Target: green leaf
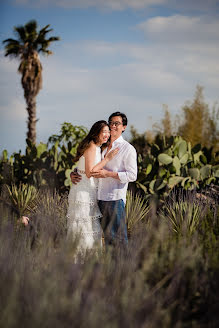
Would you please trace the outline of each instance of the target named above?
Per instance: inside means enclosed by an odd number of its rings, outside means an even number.
[[[191,142],[188,142],[188,152],[191,156]]]
[[[187,142],[184,140],[180,142],[179,146],[179,150],[178,155],[180,159],[186,154],[187,148]]]
[[[41,143],[36,147],[37,149],[37,157],[41,157],[41,156],[47,149],[47,145],[43,143]]]
[[[205,155],[203,154],[201,154],[200,159],[203,164],[207,164],[207,159]]]
[[[66,171],[65,169],[65,174],[66,178],[70,179],[70,174],[72,171],[72,169],[67,169]]]
[[[211,174],[211,165],[207,165],[203,166],[200,170],[201,178],[204,179],[209,178]]]
[[[206,184],[209,185],[213,182],[215,182],[216,178],[215,180],[215,177],[211,177],[206,180]]]
[[[185,165],[187,163],[189,155],[188,154],[189,153],[184,154],[180,159],[180,163],[183,165]]]
[[[214,177],[219,178],[219,169],[217,169],[214,173]]]
[[[198,180],[199,180],[200,174],[200,172],[198,168],[191,168],[187,171],[189,171],[189,174],[193,179]]]
[[[3,150],[2,155],[4,161],[7,161],[8,157],[8,153],[7,150]]]
[[[176,171],[176,175],[178,175],[179,177],[180,173],[181,164],[179,159],[176,155],[173,160],[173,166],[175,167]]]
[[[191,177],[187,177],[183,179],[181,183],[182,187],[185,187],[185,183],[186,184],[191,181]]]
[[[65,179],[64,184],[66,187],[70,186],[71,185],[71,181],[69,179]]]
[[[173,160],[172,157],[171,157],[168,155],[164,153],[160,153],[162,154],[159,154],[158,159],[161,164],[167,165],[171,163],[172,163]]]
[[[150,193],[154,194],[155,190],[154,192],[154,187],[156,180],[152,180],[149,185],[149,189]]]
[[[165,186],[166,188],[167,182],[163,180],[161,184],[156,188],[157,191],[163,189]]]
[[[173,177],[171,177],[168,182],[168,184],[171,189],[176,185],[181,182],[184,178],[183,177],[175,176]]]
[[[200,151],[196,153],[193,155],[195,165],[196,164],[200,163],[200,156],[203,154],[201,150]]]
[[[152,164],[149,163],[146,170],[146,175],[150,174],[150,173],[152,169]]]
[[[141,189],[146,193],[147,193],[147,189],[145,185],[144,185],[138,181],[137,180],[136,185],[139,186],[137,187]]]
[[[165,175],[167,172],[167,171],[164,167],[160,167],[159,172],[159,176],[161,179],[164,175],[165,177]]]

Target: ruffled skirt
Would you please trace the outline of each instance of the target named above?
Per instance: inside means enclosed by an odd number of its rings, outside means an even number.
[[[67,234],[68,238],[78,238],[78,247],[77,251],[82,254],[86,252],[87,249],[93,249],[99,246],[100,248],[102,245],[102,231],[100,223],[100,219],[102,216],[97,203],[97,183],[95,184],[93,178],[89,179],[85,177],[83,177],[82,181],[76,185],[73,185],[70,190],[68,200],[69,205],[68,209],[67,218]]]

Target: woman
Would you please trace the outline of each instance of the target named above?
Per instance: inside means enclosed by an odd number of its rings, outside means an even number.
[[[92,172],[102,169],[106,164],[109,161],[117,154],[118,148],[113,150],[107,154],[103,160],[101,160],[101,146],[105,144],[106,145],[110,135],[109,127],[106,121],[102,120],[94,124],[88,134],[78,147],[75,162],[77,162],[78,171],[82,177],[82,180],[78,184],[71,187],[68,200],[69,204],[67,218],[68,218],[67,231],[68,237],[79,235],[79,240],[78,251],[83,254],[87,249],[91,249],[97,245],[101,246],[102,234],[100,219],[102,216],[97,203],[97,196],[98,180],[90,176]]]

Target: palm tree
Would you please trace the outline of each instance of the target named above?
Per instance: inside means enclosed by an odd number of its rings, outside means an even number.
[[[49,29],[50,25],[46,25],[38,33],[37,28],[37,23],[34,19],[23,26],[18,26],[14,27],[14,31],[18,39],[12,39],[10,38],[3,41],[5,45],[5,56],[8,56],[12,58],[18,58],[20,61],[18,71],[22,76],[21,81],[27,106],[28,118],[28,128],[27,137],[31,142],[36,143],[36,97],[42,87],[42,67],[39,56],[39,52],[45,55],[50,55],[53,53],[48,48],[52,42],[60,40],[60,37],[51,37],[46,40],[46,35],[54,29]]]

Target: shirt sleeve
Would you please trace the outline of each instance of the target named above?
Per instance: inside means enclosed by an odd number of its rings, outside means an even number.
[[[128,150],[126,158],[124,160],[124,164],[125,168],[124,171],[120,172],[118,172],[118,175],[121,183],[126,183],[136,181],[137,177],[137,155],[136,151],[134,147],[130,147],[130,149]]]

